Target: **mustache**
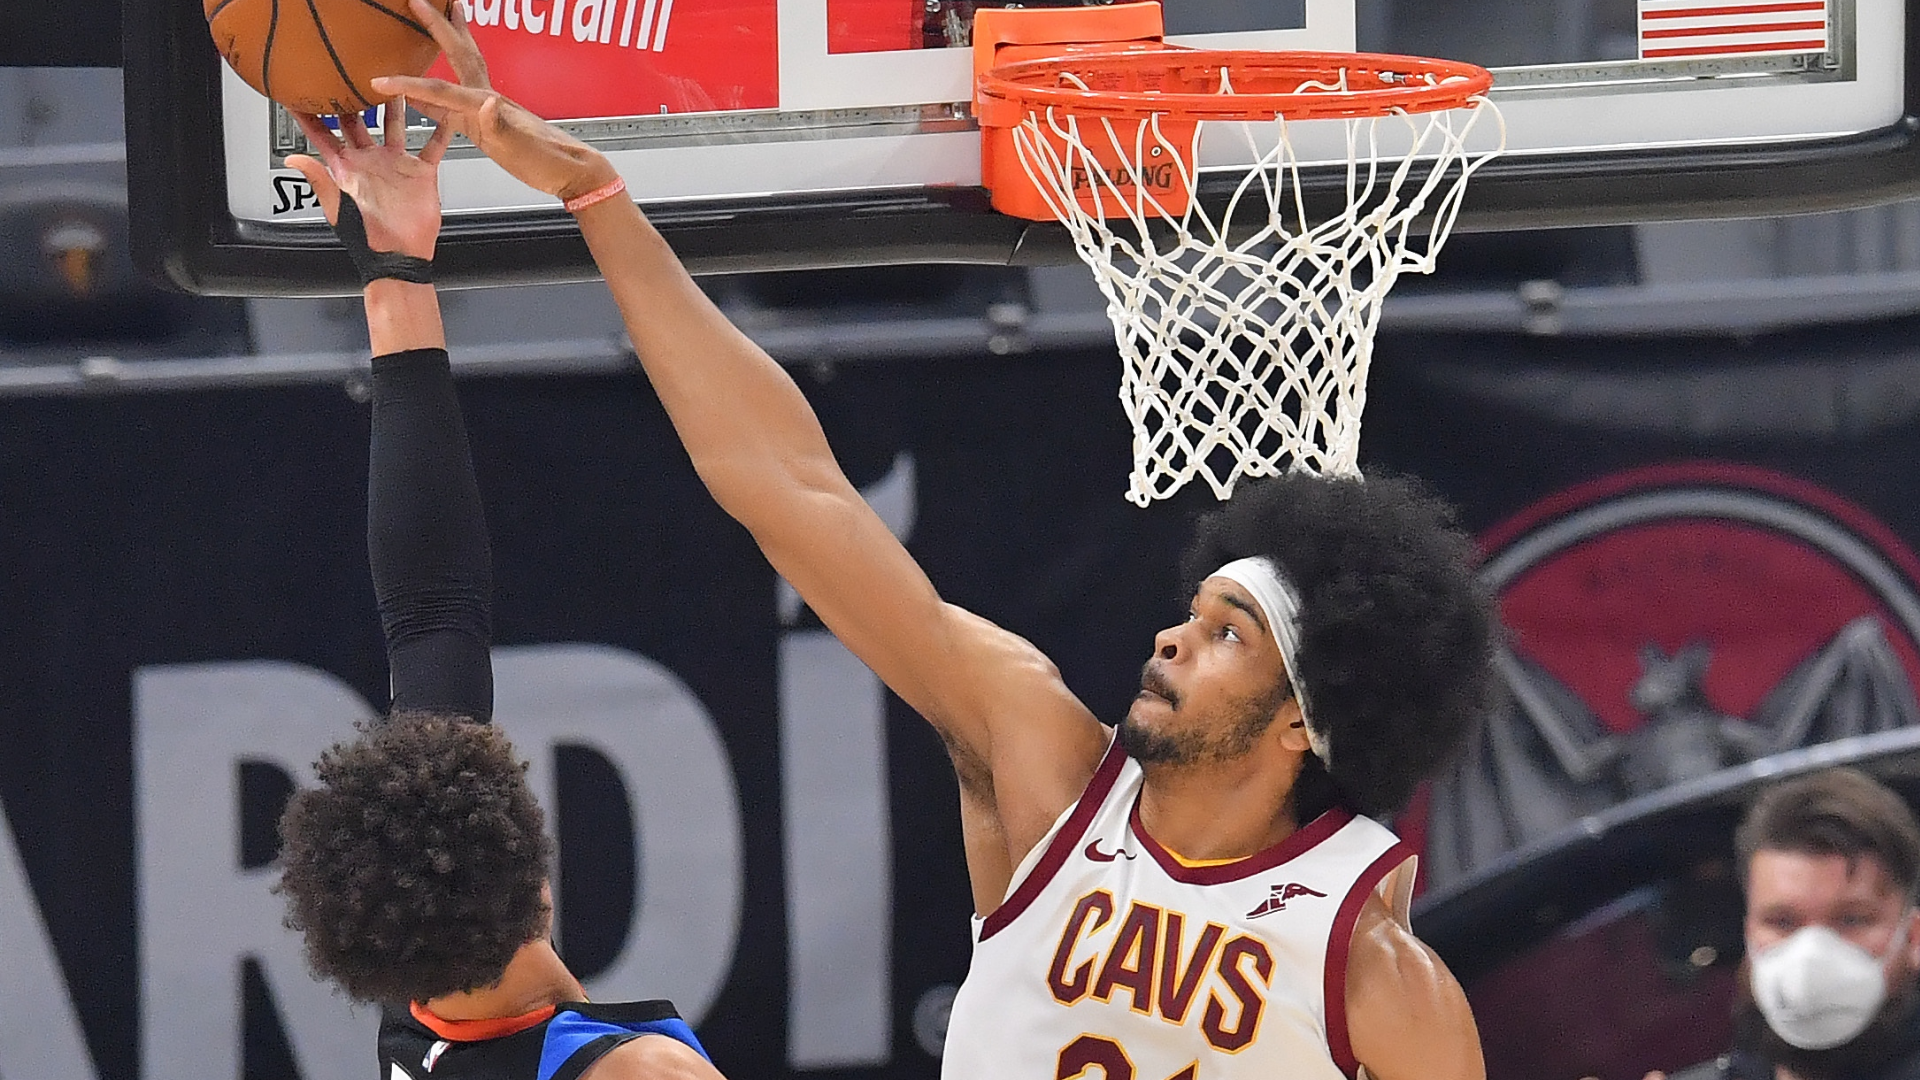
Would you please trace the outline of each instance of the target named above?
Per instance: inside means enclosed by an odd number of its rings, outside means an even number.
[[[1150,660],[1143,665],[1141,676],[1141,690],[1161,697],[1167,701],[1171,707],[1177,709],[1180,704],[1180,696],[1168,682],[1154,660]]]

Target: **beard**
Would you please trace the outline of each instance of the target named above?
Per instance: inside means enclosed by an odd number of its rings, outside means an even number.
[[[1919,997],[1913,972],[1899,972],[1889,980],[1888,996],[1865,1029],[1848,1042],[1822,1051],[1798,1048],[1782,1039],[1765,1020],[1752,993],[1749,962],[1742,962],[1737,979],[1734,1006],[1735,1045],[1759,1052],[1772,1064],[1786,1068],[1802,1080],[1838,1080],[1843,1077],[1872,1074],[1913,1048],[1911,1030]]]
[[[1205,729],[1162,732],[1149,730],[1135,720],[1130,710],[1115,734],[1123,751],[1141,764],[1183,766],[1238,759],[1248,753],[1274,720],[1276,714],[1291,692],[1284,682],[1279,688],[1255,698],[1230,699],[1221,707],[1221,723],[1205,725]],[[1162,698],[1177,717],[1182,706],[1182,697],[1167,682],[1151,660],[1142,669],[1141,688]]]

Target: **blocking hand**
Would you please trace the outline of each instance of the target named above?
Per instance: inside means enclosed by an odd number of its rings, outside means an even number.
[[[459,4],[451,5],[451,21],[424,0],[410,0],[411,13],[427,27],[441,46],[459,80],[457,84],[438,79],[392,76],[372,80],[377,93],[403,94],[434,120],[458,130],[511,175],[539,190],[566,200],[593,190],[618,177],[603,155],[491,88],[485,61],[467,26]]]

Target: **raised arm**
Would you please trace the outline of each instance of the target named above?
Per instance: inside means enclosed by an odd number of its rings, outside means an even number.
[[[789,376],[713,307],[630,200],[618,197],[580,211],[580,225],[626,317],[635,348],[703,480],[724,508],[751,531],[765,554],[837,636],[942,734],[963,784],[963,819],[978,911],[991,911],[1003,896],[1013,868],[1081,792],[1105,749],[1104,731],[1061,680],[1055,667],[1031,643],[941,599],[924,573],[842,473],[807,402]]]
[[[925,575],[843,475],[808,404],[790,378],[710,302],[628,197],[611,197],[578,211],[579,225],[622,311],[637,354],[704,482],[723,507],[750,530],[769,559],[843,642],[943,735],[961,772],[976,893],[984,910],[999,901],[993,888],[1080,792],[1105,748],[1105,733],[1038,651],[1018,637],[942,602]],[[466,31],[417,2],[413,13],[434,29],[465,87],[432,80],[392,79],[377,85],[438,111],[511,173],[532,186],[567,199],[599,190],[618,177],[605,158],[487,88],[484,64]],[[1006,866],[999,871],[982,860],[989,847]]]
[[[387,645],[394,711],[432,711],[489,720],[492,708],[490,641],[491,560],[483,514],[449,362],[437,296],[431,283],[379,276],[362,291],[372,350],[372,412],[368,490],[368,554]],[[301,121],[322,161],[301,157],[289,159],[313,184],[330,219],[352,245],[356,218],[370,252],[430,261],[440,223],[436,165],[451,133],[437,134],[417,158],[404,152],[404,105],[390,109],[386,145],[377,145],[355,116],[342,117],[342,136],[336,136],[311,116]]]
[[[493,706],[490,654],[491,559],[485,525],[445,346],[424,346],[377,355],[373,361],[368,513],[368,553],[389,657],[394,710],[448,712],[488,721]],[[369,314],[389,301],[369,296]]]

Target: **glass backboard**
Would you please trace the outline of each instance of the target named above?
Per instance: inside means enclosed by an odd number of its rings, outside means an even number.
[[[970,113],[972,0],[463,0],[499,88],[608,152],[649,214],[695,272],[942,261],[1034,264],[1072,259],[1063,230],[992,213],[980,184],[980,135]],[[1467,198],[1462,229],[1511,229],[1830,210],[1920,194],[1920,114],[1911,80],[1908,0],[1165,0],[1168,41],[1197,47],[1399,52],[1472,61],[1493,68],[1508,150],[1478,174]],[[126,53],[129,159],[137,256],[147,268],[194,292],[294,295],[352,291],[355,283],[302,180],[282,162],[303,145],[296,125],[220,63],[193,4],[128,5]],[[438,276],[452,286],[592,277],[585,246],[556,202],[513,181],[474,150],[456,144],[441,175],[448,216]],[[1231,139],[1203,144],[1201,189],[1233,183],[1248,151]]]

